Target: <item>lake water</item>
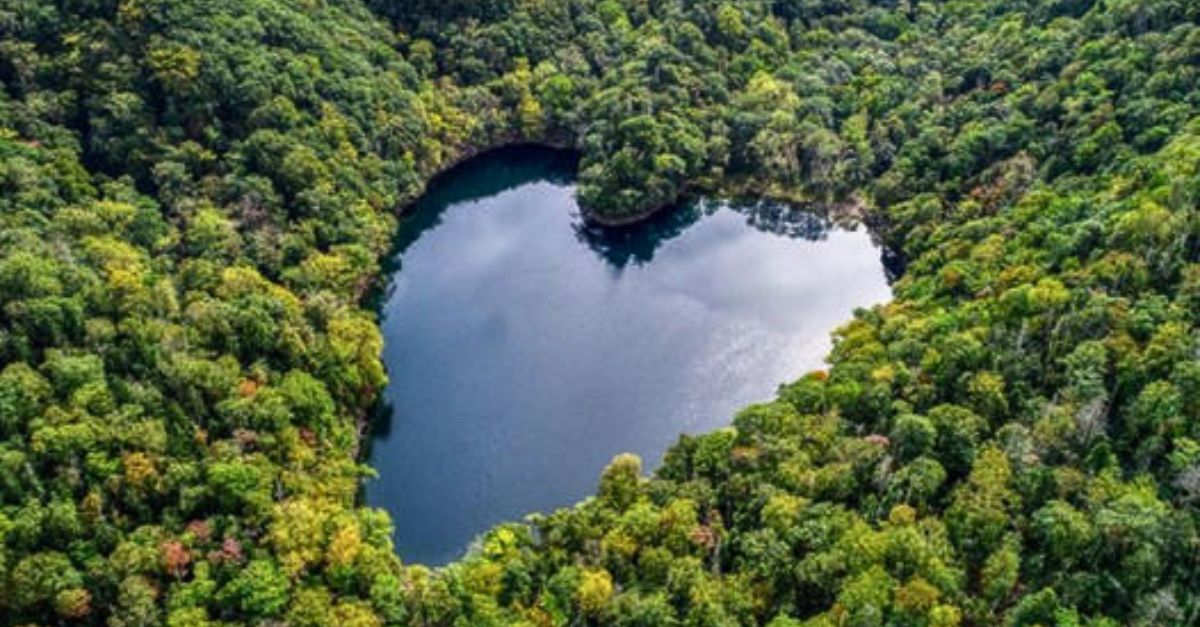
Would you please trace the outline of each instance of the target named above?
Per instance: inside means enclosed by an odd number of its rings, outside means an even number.
[[[394,272],[381,308],[389,382],[384,415],[375,422],[369,462],[381,475],[364,486],[367,503],[392,513],[398,553],[407,561],[437,565],[458,557],[478,534],[497,523],[572,504],[593,492],[600,472],[616,453],[635,452],[652,469],[680,433],[699,433],[726,425],[739,407],[772,397],[777,385],[823,366],[833,329],[849,319],[854,308],[888,301],[890,293],[879,249],[864,228],[849,231],[815,215],[779,205],[732,206],[699,202],[631,230],[604,232],[583,228],[574,197],[574,161],[560,152],[515,148],[481,156],[438,179],[400,226]]]

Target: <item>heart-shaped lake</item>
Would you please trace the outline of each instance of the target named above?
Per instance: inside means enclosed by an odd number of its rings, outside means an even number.
[[[887,301],[891,297],[879,250],[865,229],[847,230],[815,215],[775,204],[736,208],[716,203],[696,203],[636,228],[614,233],[583,229],[574,197],[574,160],[549,150],[522,149],[491,152],[440,177],[402,223],[394,273],[381,310],[389,384],[384,396],[387,411],[376,423],[369,461],[381,476],[365,486],[367,503],[392,512],[398,553],[406,560],[439,565],[459,555],[477,534],[500,522],[571,504],[593,492],[599,472],[619,452],[635,452],[652,468],[679,434],[703,432],[726,425],[739,407],[771,397],[777,385],[823,365],[833,328],[849,319],[854,308]]]

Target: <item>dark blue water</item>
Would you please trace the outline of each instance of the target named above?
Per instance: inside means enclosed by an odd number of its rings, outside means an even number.
[[[369,461],[381,476],[366,485],[367,503],[392,512],[398,553],[407,561],[439,565],[460,555],[478,534],[497,523],[576,502],[593,491],[599,473],[615,454],[635,451],[652,468],[680,433],[704,432],[727,424],[738,407],[772,397],[777,385],[823,365],[833,328],[849,319],[853,309],[890,299],[880,252],[864,229],[846,230],[812,214],[776,205],[737,206],[698,203],[632,230],[615,233],[583,229],[573,194],[574,161],[558,152],[510,149],[481,157],[440,178],[401,225],[395,271],[381,311],[390,384],[385,393],[388,415],[378,421]]]

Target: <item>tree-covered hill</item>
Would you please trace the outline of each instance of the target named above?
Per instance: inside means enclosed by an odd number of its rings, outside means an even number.
[[[367,0],[0,0],[0,625],[753,625],[1180,625],[1200,622],[1200,5],[1188,0],[685,0]],[[366,301],[395,228],[396,212],[436,172],[482,149],[520,141],[567,143],[581,150],[580,201],[597,223],[634,221],[695,191],[854,201],[907,264],[893,303],[858,313],[837,334],[829,368],[782,386],[777,400],[739,412],[727,430],[681,439],[652,478],[630,457],[617,458],[584,504],[489,532],[471,555],[441,571],[398,562],[386,514],[358,506],[360,433],[384,381],[379,329]]]

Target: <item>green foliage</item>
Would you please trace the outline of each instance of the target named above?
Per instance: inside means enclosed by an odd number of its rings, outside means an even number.
[[[1197,508],[1200,498],[1200,374],[1196,327],[1200,310],[1200,133],[1198,5],[1174,0],[973,0],[944,3],[508,0],[480,2],[144,0],[116,2],[10,2],[0,8],[0,460],[0,623],[117,625],[424,625],[1181,624],[1196,622]],[[778,400],[741,411],[727,430],[680,439],[651,478],[632,455],[613,460],[593,500],[487,534],[479,551],[443,571],[401,565],[391,550],[387,516],[356,506],[360,429],[385,382],[379,331],[366,305],[394,230],[394,211],[439,170],[482,149],[522,140],[567,145],[581,151],[580,202],[594,222],[633,222],[696,191],[817,200],[861,212],[906,266],[892,303],[861,312],[837,333],[829,369],[781,387]]]
[[[218,601],[237,608],[250,617],[259,618],[280,615],[288,600],[288,581],[276,565],[270,560],[252,560],[218,592]]]

